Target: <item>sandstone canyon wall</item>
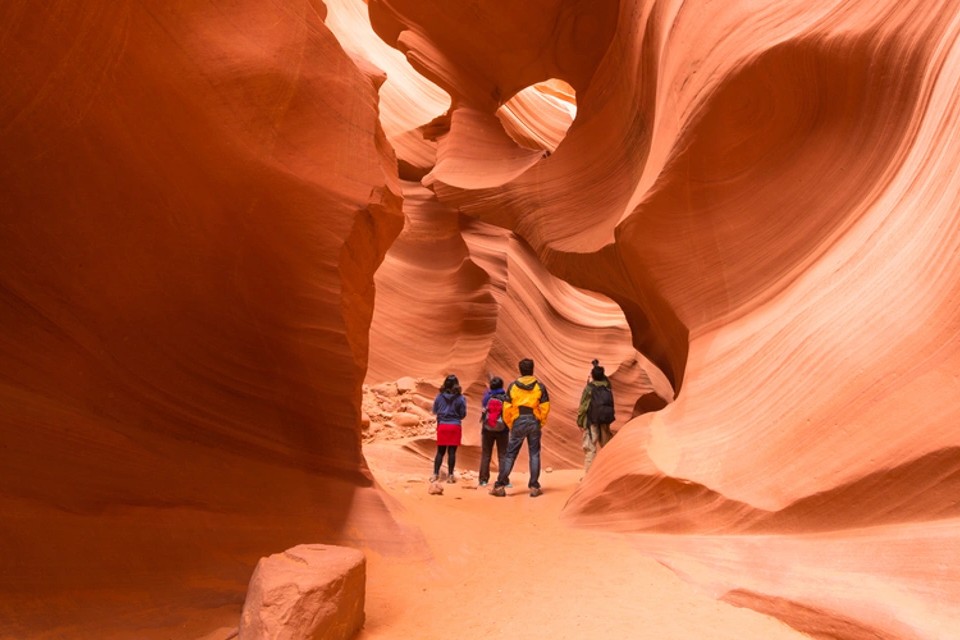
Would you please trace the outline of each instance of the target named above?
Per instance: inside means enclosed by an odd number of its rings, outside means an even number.
[[[522,7],[493,0],[445,11],[438,2],[372,1],[373,27],[451,95],[449,130],[439,141],[437,164],[422,180],[446,206],[519,235],[554,278],[607,295],[622,307],[636,347],[661,368],[679,392],[670,408],[633,421],[598,458],[597,466],[567,507],[570,521],[628,531],[712,534],[759,532],[784,536],[776,542],[641,543],[668,563],[727,599],[776,613],[805,631],[842,637],[948,637],[958,621],[955,529],[958,411],[958,238],[957,121],[958,2],[887,2],[540,2]],[[521,88],[550,78],[564,80],[576,91],[577,117],[559,145],[545,153],[508,135],[492,124],[503,101]],[[858,596],[848,593],[853,575],[867,576],[877,587]]]
[[[143,620],[178,622],[184,610],[238,606],[257,558],[303,541],[400,540],[362,463],[358,428],[375,270],[403,223],[395,158],[378,121],[378,74],[357,67],[323,23],[325,8],[321,2],[96,2],[31,3],[14,0],[0,6],[0,95],[0,433],[0,496],[4,517],[0,532],[0,635],[20,638],[39,632],[109,638],[111,628],[137,628]]]
[[[624,416],[672,405],[629,422],[602,453],[565,512],[572,523],[642,533],[636,544],[719,598],[766,611],[817,637],[947,638],[958,626],[958,529],[960,219],[959,2],[832,0],[734,2],[630,0],[445,1],[425,0],[133,3],[31,5],[13,0],[0,7],[0,49],[8,69],[0,78],[0,244],[0,384],[2,456],[4,632],[25,635],[72,624],[95,628],[104,608],[136,616],[234,606],[255,559],[304,541],[401,540],[364,470],[359,438],[361,384],[411,376],[434,382],[455,369],[475,399],[488,371],[510,375],[519,356],[534,356],[557,401],[548,451],[554,464],[579,463],[570,417],[590,359],[600,357],[614,375]]]
[[[468,413],[464,435],[466,445],[479,445],[479,428],[474,428],[479,416],[481,395],[489,375],[500,375],[507,383],[517,375],[517,360],[529,356],[537,363],[536,373],[549,388],[553,415],[545,431],[544,463],[551,466],[580,467],[583,458],[578,430],[574,422],[580,395],[593,358],[600,358],[616,387],[617,410],[624,422],[634,414],[661,408],[672,398],[672,388],[660,371],[633,347],[629,328],[622,312],[609,298],[576,288],[549,274],[522,240],[502,228],[466,218],[438,202],[430,191],[408,185],[405,190],[406,225],[376,275],[377,304],[371,329],[368,379],[371,383],[411,376],[431,381],[435,390],[447,372],[457,373],[468,398]]]
[[[479,399],[490,374],[509,380],[517,376],[517,360],[531,356],[537,364],[537,374],[548,384],[555,416],[546,429],[545,462],[550,465],[579,466],[583,458],[574,418],[591,360],[599,357],[617,387],[618,414],[625,417],[661,408],[674,397],[670,382],[634,345],[625,313],[607,296],[572,286],[546,270],[526,240],[501,220],[482,222],[462,215],[457,207],[438,199],[432,176],[442,171],[455,172],[462,180],[488,182],[541,160],[561,142],[577,109],[568,83],[550,78],[562,72],[549,65],[530,70],[510,88],[484,86],[498,80],[458,70],[437,51],[420,56],[406,44],[416,29],[404,30],[397,22],[385,27],[385,7],[371,3],[369,18],[364,4],[347,0],[330,1],[330,26],[360,64],[372,62],[388,74],[381,96],[381,119],[397,155],[403,185],[406,225],[376,275],[377,304],[370,336],[370,358],[367,379],[372,385],[410,375],[439,383],[447,372],[457,373],[470,400],[468,423],[473,426],[479,413]],[[431,34],[444,39],[448,23],[466,24],[477,9],[464,6],[431,7],[412,2],[403,18],[408,21],[424,12]],[[553,37],[549,20],[541,21],[540,8],[532,5],[501,26],[515,39],[534,36],[545,43]],[[577,36],[578,10],[566,15],[568,37],[609,39],[614,17],[608,8],[598,13],[589,9],[586,21],[603,20]],[[489,35],[450,28],[459,52],[489,53]],[[563,54],[572,68],[579,68],[603,53],[595,50],[588,56]],[[493,20],[502,7],[490,5],[480,24]],[[465,430],[466,444],[479,444],[479,430]],[[388,32],[406,57],[380,40]],[[504,69],[514,68],[515,63],[504,50]],[[560,49],[577,44],[565,41],[549,45]],[[523,82],[537,84],[525,92]]]

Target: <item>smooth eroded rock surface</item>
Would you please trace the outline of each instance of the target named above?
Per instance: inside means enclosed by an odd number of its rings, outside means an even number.
[[[0,635],[23,638],[38,634],[100,638],[192,618],[190,610],[216,614],[240,602],[254,562],[269,551],[309,540],[404,544],[400,535],[382,535],[394,526],[362,460],[359,427],[375,269],[403,224],[396,164],[378,118],[378,73],[358,67],[325,25],[323,3],[303,0],[282,3],[63,2],[51,5],[14,0],[0,6],[0,95],[0,506],[5,515],[0,530]]]
[[[194,619],[234,620],[254,561],[307,539],[403,552],[418,534],[397,524],[367,469],[360,443],[412,432],[407,447],[429,472],[429,401],[445,374],[457,372],[469,401],[462,464],[475,463],[480,394],[490,374],[512,379],[519,359],[532,356],[551,391],[553,414],[544,434],[543,463],[564,472],[583,463],[573,415],[592,359],[599,357],[617,390],[617,432],[565,505],[566,522],[639,535],[635,547],[718,599],[765,612],[812,636],[942,639],[959,627],[960,430],[960,0],[838,0],[719,2],[708,0],[475,0],[315,0],[164,3],[7,0],[0,9],[0,434],[0,577],[0,636],[124,638],[134,628],[169,635]]]

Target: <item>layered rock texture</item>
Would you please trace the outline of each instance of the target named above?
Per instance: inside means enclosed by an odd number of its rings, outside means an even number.
[[[395,526],[367,472],[361,449],[363,387],[419,378],[423,396],[450,371],[461,377],[474,413],[488,374],[512,378],[518,358],[532,356],[555,401],[544,444],[548,465],[580,464],[573,413],[592,358],[600,358],[616,388],[621,428],[566,507],[570,523],[644,534],[636,545],[719,598],[767,612],[816,637],[948,638],[960,627],[960,507],[956,495],[960,445],[960,97],[960,1],[831,0],[726,2],[667,0],[476,0],[338,0],[36,3],[8,0],[0,10],[0,248],[0,541],[0,633],[17,637],[81,630],[92,638],[194,609],[237,608],[254,561],[308,539],[398,550],[410,537]]]
[[[43,5],[15,0],[0,6],[0,96],[0,432],[0,500],[4,516],[0,531],[0,635],[20,638],[47,631],[58,637],[111,637],[112,630],[181,623],[189,609],[212,611],[240,604],[253,565],[260,556],[306,541],[403,544],[363,465],[359,428],[375,270],[403,223],[395,157],[378,119],[379,72],[355,65],[323,22],[324,6],[317,2],[260,3],[66,2]]]

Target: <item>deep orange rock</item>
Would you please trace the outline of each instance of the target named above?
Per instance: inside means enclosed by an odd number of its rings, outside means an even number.
[[[957,451],[960,277],[959,3],[954,0],[691,2],[352,0],[212,3],[57,3],[41,6],[9,0],[0,12],[0,350],[1,635],[114,636],[196,611],[234,620],[255,559],[308,539],[398,550],[418,537],[394,524],[361,453],[362,385],[422,378],[419,396],[452,370],[464,381],[475,425],[480,391],[490,373],[512,378],[518,358],[532,356],[552,393],[555,412],[546,428],[545,465],[578,466],[581,454],[572,415],[591,360],[597,356],[613,375],[622,427],[571,498],[563,516],[573,524],[644,533],[636,547],[719,598],[768,613],[811,635],[940,638],[957,628]],[[537,111],[536,86],[563,81],[577,102],[574,122]],[[465,435],[467,458],[475,454],[476,432]],[[428,439],[410,445],[427,458]]]
[[[305,1],[276,6],[254,2],[177,4],[121,2],[63,3],[43,7],[16,0],[0,8],[0,51],[8,71],[0,79],[0,198],[0,432],[0,482],[4,519],[0,565],[0,634],[21,637],[46,629],[99,638],[193,609],[212,609],[240,598],[257,557],[307,539],[334,542],[353,537],[403,545],[365,470],[360,448],[360,391],[365,369],[374,272],[402,224],[395,158],[378,123],[377,78],[358,69],[324,25],[322,5]]]

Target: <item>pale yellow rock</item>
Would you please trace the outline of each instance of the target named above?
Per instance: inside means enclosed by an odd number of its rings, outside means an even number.
[[[397,425],[403,427],[407,427],[418,426],[421,421],[421,417],[413,413],[399,412],[392,416],[392,422]]]

